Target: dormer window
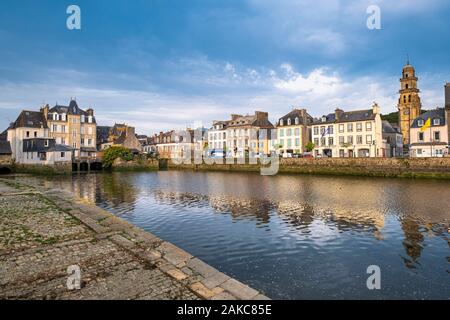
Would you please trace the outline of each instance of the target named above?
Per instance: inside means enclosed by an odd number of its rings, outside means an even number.
[[[419,119],[418,122],[418,126],[421,127],[424,125],[424,120],[423,119]]]
[[[287,125],[291,125],[291,120],[292,119],[288,118],[287,123]]]
[[[298,125],[299,123],[299,119],[297,116],[295,119],[295,124]]]
[[[440,125],[440,119],[438,118],[434,119],[433,120],[433,125],[438,126]]]
[[[81,115],[81,123],[84,123],[85,121],[85,116],[83,115]]]
[[[324,115],[321,120],[323,121],[321,122],[326,122],[326,117]]]
[[[280,121],[280,126],[283,126],[284,124],[283,120],[281,118],[280,120],[279,123]]]

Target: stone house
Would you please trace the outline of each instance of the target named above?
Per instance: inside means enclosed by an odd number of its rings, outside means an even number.
[[[386,157],[403,157],[403,136],[400,128],[398,125],[392,124],[387,121],[382,121],[382,132],[383,138],[389,146],[389,149],[386,150]]]
[[[135,133],[135,128],[130,126],[124,126],[126,127],[120,126],[120,127],[115,125],[110,132],[109,141],[102,144],[101,146],[101,150],[104,150],[112,146],[120,146],[124,147],[128,149],[133,153],[138,154],[142,152],[142,146]]]
[[[428,111],[422,114],[413,121],[410,130],[410,137],[411,141],[410,148],[410,157],[442,157],[448,155],[448,147],[449,143],[448,138],[448,119],[450,111],[443,108],[436,108],[438,109]],[[430,128],[423,128],[429,119]]]
[[[2,167],[6,169],[13,164],[11,147],[9,141],[4,140],[0,140],[0,172],[2,171]]]

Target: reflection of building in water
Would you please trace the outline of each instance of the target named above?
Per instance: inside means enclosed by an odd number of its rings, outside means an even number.
[[[330,210],[322,208],[314,208],[311,205],[290,200],[286,201],[282,201],[277,204],[278,213],[284,216],[289,217],[290,221],[293,225],[309,225],[316,219],[320,219],[328,223],[333,222],[339,230],[344,230],[361,231],[365,232],[369,231],[374,233],[374,236],[378,239],[383,239],[380,231],[384,226],[385,222],[383,213],[375,210],[366,210],[360,209],[351,211],[343,208],[334,208]]]
[[[408,268],[414,268],[414,265],[420,257],[422,253],[423,248],[424,236],[421,231],[421,225],[416,218],[407,215],[401,219],[402,231],[403,229],[405,237],[402,243],[405,249],[406,254],[413,260],[403,259],[405,264]]]
[[[232,197],[222,196],[209,196],[209,202],[211,206],[215,211],[223,213],[229,213],[232,217],[237,219],[244,218],[255,218],[261,223],[265,224],[269,222],[270,218],[270,213],[272,206],[270,202],[266,200],[252,199],[241,199]]]
[[[158,204],[181,205],[188,208],[197,207],[204,207],[209,206],[217,212],[225,214],[229,214],[236,219],[255,219],[261,223],[268,223],[270,217],[271,203],[268,201],[253,199],[239,199],[231,196],[199,195],[201,194],[188,193],[170,192],[162,190],[156,190],[152,193]]]

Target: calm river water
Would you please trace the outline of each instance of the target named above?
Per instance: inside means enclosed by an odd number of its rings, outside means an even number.
[[[52,187],[67,189],[91,201],[133,224],[175,244],[225,273],[263,292],[273,299],[341,299],[345,298],[370,299],[392,298],[407,299],[435,298],[450,299],[450,183],[446,181],[358,178],[288,175],[265,177],[257,174],[169,171],[163,172],[94,174],[54,178],[40,182]],[[368,265],[378,265],[381,269],[381,290],[368,290],[366,285]]]

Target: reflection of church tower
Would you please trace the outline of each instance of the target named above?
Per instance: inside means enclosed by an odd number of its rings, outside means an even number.
[[[417,87],[417,83],[418,79],[415,74],[415,70],[413,66],[409,64],[409,60],[403,68],[402,78],[400,80],[401,85],[399,101],[398,105],[399,115],[399,125],[402,131],[404,144],[407,145],[410,143],[410,126],[413,120],[420,115],[421,107],[421,101],[419,95],[419,90]]]

